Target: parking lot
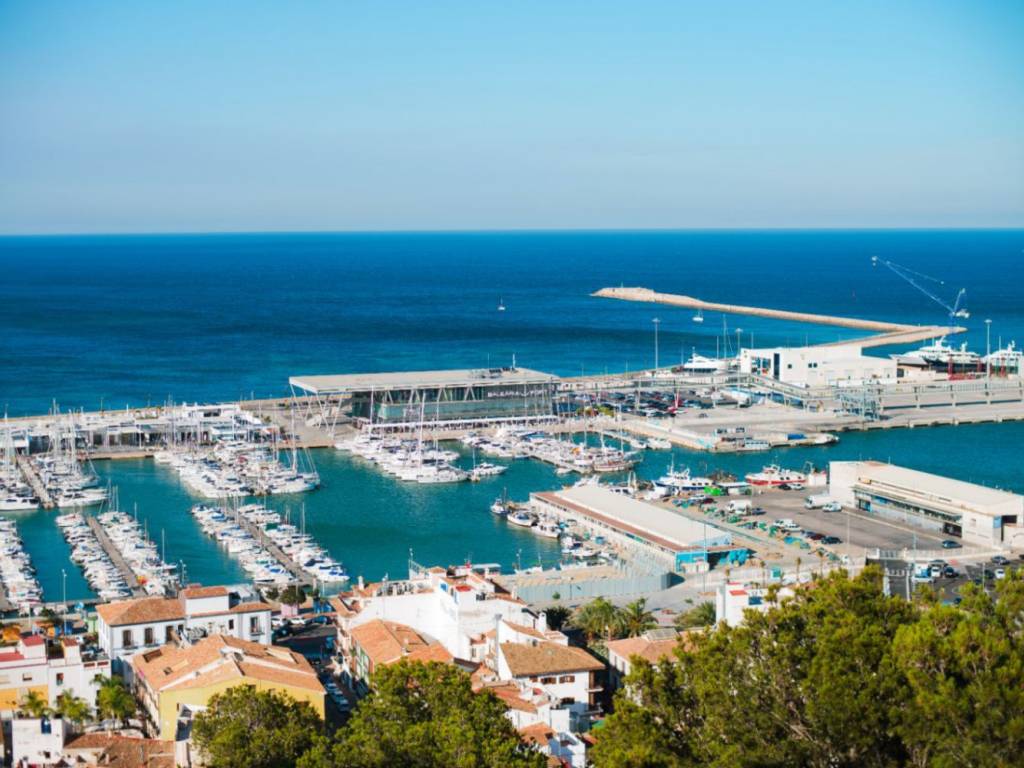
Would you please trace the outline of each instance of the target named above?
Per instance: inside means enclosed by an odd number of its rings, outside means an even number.
[[[875,549],[941,551],[948,552],[950,557],[968,555],[970,550],[960,549],[943,550],[941,537],[872,518],[856,511],[826,512],[822,509],[809,510],[803,505],[809,491],[785,491],[770,489],[748,497],[717,497],[703,507],[692,505],[680,507],[681,501],[667,502],[679,513],[699,521],[705,521],[733,533],[736,541],[749,544],[758,559],[766,563],[791,566],[801,556],[807,563],[807,553],[823,552],[839,558],[845,555],[858,558]],[[748,502],[764,511],[755,515],[730,515],[725,511],[730,501]],[[790,534],[777,530],[775,536],[769,535],[772,525],[781,520],[792,520],[796,527]]]

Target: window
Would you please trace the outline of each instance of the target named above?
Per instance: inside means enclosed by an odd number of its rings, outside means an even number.
[[[150,645],[154,644],[154,629],[151,627],[146,627],[144,630],[144,645]]]
[[[571,683],[575,682],[575,675],[564,675],[559,678],[559,683]]]
[[[23,673],[22,677],[22,681],[24,682],[28,682],[32,681],[32,674],[30,673]]]
[[[55,678],[55,682],[56,686],[63,686],[64,682],[64,673],[57,673]]]
[[[258,616],[252,616],[249,621],[249,625],[250,634],[254,635],[261,633],[260,621]]]
[[[167,644],[173,641],[174,631],[174,626],[169,625],[165,627],[164,639]]]
[[[229,619],[228,624],[228,629],[233,631],[235,627],[235,623],[234,619]]]
[[[540,684],[554,684],[557,682],[557,678],[553,676],[546,676],[540,678]]]
[[[132,630],[123,630],[122,635],[122,646],[126,648],[131,648],[133,644]]]

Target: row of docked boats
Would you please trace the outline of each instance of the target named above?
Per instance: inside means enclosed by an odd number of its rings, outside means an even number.
[[[944,336],[915,350],[891,355],[894,360],[900,365],[958,372],[979,372],[985,370],[991,370],[997,373],[1021,373],[1024,369],[1024,354],[1016,348],[1015,342],[1011,341],[1008,345],[986,355],[982,355],[967,348],[966,341],[958,346],[950,345]]]
[[[613,551],[605,549],[597,549],[588,541],[571,531],[572,521],[560,520],[552,516],[537,514],[532,511],[529,504],[509,500],[505,495],[496,499],[490,507],[492,514],[502,517],[511,525],[526,529],[543,538],[558,540],[562,556],[582,562],[612,562],[617,558]],[[618,490],[619,486],[611,486],[612,490]]]
[[[555,465],[557,474],[619,473],[629,471],[641,461],[642,455],[639,450],[627,450],[605,445],[604,435],[598,434],[599,445],[588,445],[586,434],[582,443],[575,442],[568,434],[564,440],[540,431],[517,429],[503,429],[497,431],[492,437],[471,433],[462,438],[462,443],[485,454],[508,458],[531,458]]]
[[[149,539],[148,534],[134,517],[124,512],[113,510],[97,515],[97,519],[111,543],[131,570],[139,584],[149,596],[166,596],[175,594],[179,586],[176,566],[167,564],[162,558],[155,543]]]
[[[212,499],[304,493],[319,488],[320,478],[308,454],[292,448],[289,461],[281,461],[274,449],[265,445],[238,440],[222,441],[211,447],[172,448],[157,452],[154,456],[155,463],[167,465],[177,471],[182,481],[190,491],[204,498]]]
[[[109,601],[131,597],[131,591],[121,573],[109,557],[81,512],[70,512],[57,517],[56,522],[71,549],[70,559],[81,568],[92,591],[105,601]]]
[[[43,602],[41,586],[35,576],[36,571],[28,554],[24,549],[14,521],[7,519],[0,519],[0,580],[8,603],[17,607],[20,612],[29,613]]]
[[[344,566],[333,558],[309,535],[282,519],[279,513],[257,504],[245,505],[234,510],[200,504],[192,507],[191,511],[204,533],[211,537],[231,556],[236,559],[257,586],[284,586],[294,582],[295,578],[287,563],[279,559],[261,539],[265,536],[296,567],[323,584],[337,584],[347,580],[348,576]]]
[[[467,481],[477,481],[497,476],[506,471],[507,466],[488,462],[474,463],[471,469],[462,469],[454,464],[459,458],[458,452],[440,447],[437,443],[426,444],[421,440],[408,440],[364,433],[353,438],[336,443],[336,449],[348,452],[376,465],[385,473],[403,481],[424,484],[455,483]]]

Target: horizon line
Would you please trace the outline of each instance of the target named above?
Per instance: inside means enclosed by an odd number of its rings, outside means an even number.
[[[103,237],[188,237],[269,235],[282,236],[309,235],[412,235],[477,234],[534,234],[635,233],[703,233],[864,232],[1003,232],[1024,231],[1024,224],[999,226],[882,226],[838,227],[820,226],[708,227],[565,227],[475,228],[348,229],[283,229],[158,231],[154,230],[94,232],[86,231],[48,232],[0,232],[0,239],[31,238]]]

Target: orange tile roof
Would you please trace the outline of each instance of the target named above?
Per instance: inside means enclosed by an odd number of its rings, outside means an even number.
[[[168,598],[151,597],[124,601],[120,601],[98,605],[96,609],[99,615],[107,625],[112,627],[184,619],[185,613],[182,603],[178,599]]]
[[[555,739],[556,735],[552,728],[545,723],[536,723],[519,729],[521,739],[532,746],[547,746],[549,741]]]
[[[525,712],[536,713],[537,709],[536,705],[529,701],[523,698],[520,690],[516,685],[509,683],[504,683],[497,685],[485,685],[479,688],[480,691],[489,690],[505,704],[511,709]]]
[[[514,643],[501,643],[501,651],[514,677],[554,674],[565,672],[604,670],[605,665],[599,660],[580,648],[561,645],[545,641],[534,645]]]
[[[66,753],[73,753],[81,751],[90,753],[96,765],[111,766],[115,768],[175,768],[174,742],[104,733],[92,733],[72,737],[63,748]]]
[[[132,664],[138,676],[152,690],[159,692],[171,689],[185,689],[201,687],[233,679],[243,683],[248,679],[293,686],[323,694],[324,690],[308,661],[299,654],[277,646],[268,646],[223,635],[213,635],[187,647],[167,645],[155,650],[132,657]]]
[[[452,663],[454,662],[454,658],[445,648],[441,643],[433,643],[425,647],[416,649],[408,654],[405,658],[410,661]]]
[[[412,652],[427,646],[426,641],[412,628],[402,624],[375,619],[352,629],[351,634],[353,642],[357,644],[375,665],[391,663]]]
[[[528,626],[515,623],[504,619],[505,624],[516,632],[537,638],[543,640],[547,638],[544,633],[534,628]]]
[[[607,647],[609,654],[614,653],[627,660],[634,656],[638,656],[652,663],[656,663],[664,658],[671,658],[675,649],[681,645],[680,637],[662,640],[649,640],[643,636],[638,637],[625,638],[608,642]]]
[[[197,585],[180,590],[179,597],[189,599],[194,599],[227,596],[229,593],[226,587],[218,586],[204,587],[200,585]]]

